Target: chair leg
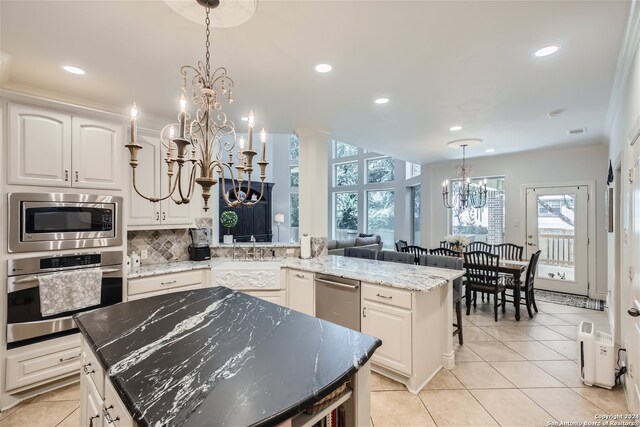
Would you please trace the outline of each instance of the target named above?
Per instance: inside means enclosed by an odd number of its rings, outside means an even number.
[[[459,300],[456,304],[456,310],[457,322],[458,334],[459,344],[462,345],[463,343],[463,337],[462,316],[461,303]]]
[[[538,313],[538,311],[535,299],[535,293],[533,288],[532,287],[530,291],[531,293],[531,301],[535,312]]]
[[[532,303],[531,300],[530,290],[528,289],[526,290],[525,291],[525,301],[527,310],[530,318],[533,318],[533,314],[531,308]]]
[[[501,293],[502,299],[502,313],[504,314],[506,311],[506,292],[504,289]],[[497,293],[495,296],[496,300],[498,297]]]
[[[496,297],[494,297],[494,316],[496,323],[498,320],[498,298]]]
[[[475,309],[477,306],[477,292],[475,291],[473,291],[473,305]]]
[[[470,315],[471,303],[471,291],[467,285],[467,287],[465,293],[465,297],[467,302],[466,307],[466,312],[467,316]]]

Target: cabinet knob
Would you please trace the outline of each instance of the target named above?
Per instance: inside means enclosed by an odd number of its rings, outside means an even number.
[[[637,308],[633,307],[628,310],[628,314],[633,317],[637,317],[640,316],[640,312]]]

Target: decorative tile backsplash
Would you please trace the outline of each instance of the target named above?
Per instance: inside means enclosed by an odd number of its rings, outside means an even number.
[[[140,250],[147,249],[148,253],[147,259],[141,261],[142,264],[154,264],[175,261],[184,261],[189,260],[188,247],[192,242],[187,229],[164,229],[162,230],[150,230],[128,231],[127,236],[127,255],[131,255],[134,252],[140,254]],[[205,217],[195,219],[195,223],[197,227],[212,227],[212,219]]]

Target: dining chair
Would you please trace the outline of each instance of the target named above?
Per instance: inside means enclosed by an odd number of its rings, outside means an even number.
[[[504,243],[502,244],[497,244],[493,246],[493,253],[500,256],[501,260],[522,260],[522,256],[524,248],[525,247],[510,243]]]
[[[505,288],[514,291],[516,286],[520,286],[520,294],[524,294],[526,307],[530,318],[534,317],[531,309],[532,305],[536,313],[539,313],[535,302],[534,285],[538,261],[542,250],[539,250],[532,255],[528,265],[524,281],[520,281],[519,283],[514,283],[514,281],[509,282],[505,282]],[[512,300],[514,304],[520,304],[520,301],[515,301],[515,291],[512,294]]]
[[[419,259],[419,265],[459,270],[463,270],[463,259],[459,257],[455,257],[435,255],[421,255]],[[456,323],[453,324],[454,327],[453,336],[458,335],[459,344],[463,345],[462,312],[462,307],[461,302],[463,297],[462,288],[462,283],[463,277],[459,277],[453,281],[453,299],[456,315]]]
[[[383,250],[378,252],[377,260],[382,261],[401,263],[410,264],[415,264],[415,258],[413,254],[400,252],[388,251]]]
[[[494,295],[494,316],[496,323],[498,319],[498,307],[502,306],[502,312],[505,313],[505,285],[499,278],[498,267],[499,269],[499,256],[489,252],[479,251],[463,252],[465,269],[466,285],[467,315],[470,314],[472,292],[482,292]],[[500,294],[502,297],[502,303],[498,302]],[[475,297],[473,301],[475,307]]]
[[[484,242],[476,241],[478,242],[472,242],[468,244],[465,248],[465,252],[481,251],[486,252],[492,252],[492,245],[489,244]]]
[[[408,246],[408,242],[405,240],[397,240],[395,243],[395,247],[397,252],[402,252],[402,248]]]
[[[344,249],[344,257],[351,257],[365,259],[376,260],[378,251],[374,249],[374,250],[370,249],[353,247],[349,247]]]
[[[453,247],[453,245],[449,242],[445,240],[439,242],[439,247],[443,248],[452,249]]]
[[[418,263],[419,256],[428,254],[428,250],[419,246],[411,245],[409,245],[402,248],[402,252],[410,253],[414,255],[414,263]]]
[[[444,256],[451,257],[460,257],[461,253],[448,248],[443,247],[439,247],[439,248],[430,249],[429,252],[430,255]]]

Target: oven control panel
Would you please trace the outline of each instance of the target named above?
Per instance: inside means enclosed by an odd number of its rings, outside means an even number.
[[[84,254],[82,255],[76,255],[45,258],[40,259],[40,269],[56,269],[76,267],[89,265],[100,264],[101,262],[101,254]]]

